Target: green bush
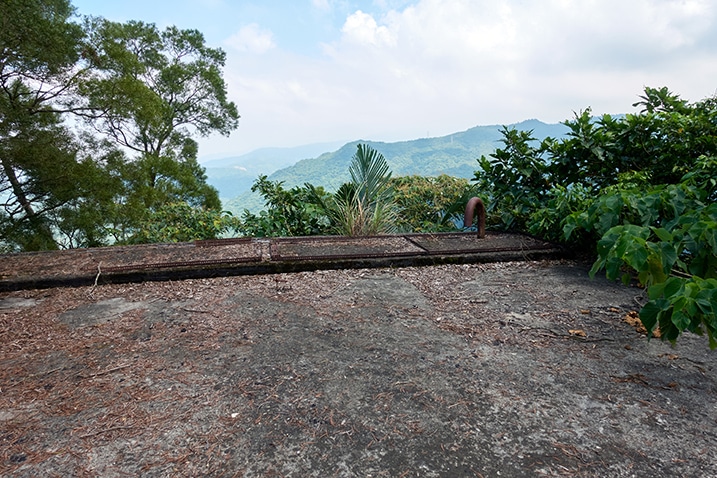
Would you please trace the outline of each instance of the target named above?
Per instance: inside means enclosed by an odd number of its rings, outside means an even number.
[[[244,236],[266,237],[285,236],[304,236],[324,234],[328,233],[330,224],[322,208],[317,202],[329,195],[321,187],[317,187],[307,184],[302,187],[297,186],[288,190],[283,187],[283,182],[268,181],[267,176],[261,175],[252,186],[252,192],[259,192],[265,201],[266,208],[258,214],[249,213],[248,209],[244,211],[238,230]]]
[[[499,229],[524,231],[564,244],[576,251],[595,254],[596,259],[590,272],[593,276],[603,269],[609,279],[635,280],[647,290],[647,301],[639,315],[650,334],[659,326],[663,340],[675,341],[684,330],[709,335],[710,348],[717,348],[717,294],[717,99],[710,98],[694,103],[684,101],[664,88],[646,88],[641,100],[634,105],[642,108],[639,113],[616,117],[591,118],[589,108],[565,123],[571,129],[566,137],[559,140],[547,139],[537,145],[530,132],[504,131],[504,147],[487,158],[481,157],[475,180],[488,199],[489,225]]]
[[[191,206],[186,203],[170,203],[162,206],[155,211],[148,214],[140,224],[137,230],[126,242],[131,244],[152,243],[185,242],[195,240],[215,239],[238,228],[240,222],[228,212],[206,209]]]
[[[468,199],[475,194],[475,188],[471,186],[467,179],[445,175],[434,177],[412,176],[395,177],[390,180],[398,210],[398,229],[414,232],[441,232],[456,230],[455,221],[463,214]]]
[[[398,214],[391,184],[391,173],[384,157],[377,151],[367,145],[359,144],[349,169],[352,181],[344,184],[333,194],[307,183],[302,187],[295,187],[289,190],[283,189],[283,182],[272,182],[262,175],[253,185],[252,192],[260,192],[268,208],[255,215],[245,210],[239,230],[243,235],[260,236],[305,236],[321,234],[368,235],[394,232],[397,227]]]

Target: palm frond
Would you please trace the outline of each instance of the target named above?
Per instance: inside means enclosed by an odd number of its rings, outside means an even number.
[[[376,198],[383,194],[389,187],[389,183],[391,176],[390,168],[384,156],[376,150],[365,144],[359,144],[355,155],[353,156],[349,171],[352,181],[352,183],[363,200],[367,200]]]

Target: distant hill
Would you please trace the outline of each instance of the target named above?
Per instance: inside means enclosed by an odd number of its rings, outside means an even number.
[[[500,144],[502,125],[478,126],[464,131],[440,137],[390,143],[360,140],[347,143],[336,151],[323,153],[317,157],[301,160],[290,166],[277,170],[268,176],[271,180],[284,181],[286,188],[308,183],[334,190],[349,179],[348,168],[359,143],[367,144],[383,154],[390,166],[394,176],[414,175],[431,176],[447,174],[459,177],[472,178],[477,167],[477,159],[484,155],[490,155]],[[546,137],[560,138],[568,132],[567,127],[561,124],[547,124],[533,119],[507,126],[522,130],[533,130],[533,136],[540,140]],[[260,197],[248,191],[256,175],[249,182],[246,192],[231,200],[223,202],[224,208],[239,215],[245,208],[255,212],[263,207]],[[210,177],[209,183],[214,185]]]
[[[238,156],[229,157],[207,161],[202,164],[206,169],[206,173],[208,177],[208,183],[218,189],[220,197],[224,202],[250,190],[252,184],[260,174],[268,175],[280,169],[290,166],[303,159],[315,157],[327,151],[333,151],[342,146],[345,142],[326,142],[286,148],[263,148]]]

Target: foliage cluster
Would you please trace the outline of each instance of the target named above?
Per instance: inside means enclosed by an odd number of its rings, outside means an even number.
[[[342,184],[334,194],[308,183],[287,190],[281,181],[269,181],[266,176],[260,176],[251,190],[261,193],[267,207],[258,214],[244,212],[239,230],[243,235],[260,236],[279,236],[337,234],[354,236],[361,235],[374,235],[401,231],[410,232],[433,232],[455,230],[454,220],[461,213],[472,190],[468,180],[444,175],[437,177],[406,176],[394,178],[383,155],[366,144],[358,144],[349,169],[350,181]]]
[[[711,348],[717,347],[717,238],[717,99],[711,97],[691,104],[664,88],[648,88],[635,105],[641,108],[640,112],[617,118],[608,115],[592,118],[588,108],[564,124],[571,130],[563,140],[546,139],[536,144],[530,133],[504,129],[503,145],[490,158],[482,157],[474,178],[488,205],[488,221],[494,228],[529,232],[565,244],[578,251],[598,254],[591,272],[592,276],[604,269],[608,278],[629,282],[634,279],[647,289],[648,299],[639,316],[651,335],[658,325],[663,338],[674,342],[684,330],[708,335]]]
[[[212,209],[198,209],[184,202],[165,204],[154,210],[147,212],[148,216],[141,222],[141,226],[126,241],[131,244],[181,242],[212,239],[232,233],[239,228],[239,220],[226,211],[220,211]]]
[[[329,234],[366,235],[390,232],[395,224],[394,205],[390,185],[390,171],[383,155],[369,146],[360,143],[350,165],[351,181],[343,184],[334,194],[308,183],[286,190],[281,181],[269,181],[266,176],[260,176],[251,189],[260,192],[268,207],[257,215],[245,210],[240,230],[244,235],[265,236],[288,236]]]
[[[261,175],[252,186],[252,191],[259,192],[265,201],[266,208],[256,215],[245,210],[238,230],[241,235],[259,237],[320,235],[329,233],[329,222],[323,211],[317,203],[316,198],[322,198],[328,195],[321,187],[316,188],[309,184],[302,186],[296,186],[290,189],[285,189],[282,182],[274,181],[269,181],[265,175]]]
[[[213,133],[227,134],[237,126],[238,116],[235,105],[227,100],[222,71],[225,59],[223,50],[206,47],[201,32],[170,27],[160,31],[155,25],[134,21],[119,23],[99,18],[86,18],[80,22],[68,0],[0,0],[0,250],[8,251],[97,246],[134,240],[152,226],[146,222],[163,218],[162,207],[177,203],[187,203],[197,218],[179,215],[196,224],[207,210],[219,212],[220,204],[216,191],[207,184],[203,168],[198,163],[195,136]]]
[[[462,217],[467,202],[474,193],[474,189],[468,180],[443,174],[436,177],[406,176],[392,178],[391,183],[399,213],[397,223],[399,229],[418,233],[429,232],[445,232],[455,230],[457,220]]]
[[[354,236],[363,235],[372,235],[395,232],[396,228],[397,212],[391,185],[391,172],[387,162],[383,155],[369,146],[360,143],[350,165],[349,170],[351,181],[342,185],[335,194],[327,197],[320,204],[327,215],[332,226],[332,230],[338,234]]]

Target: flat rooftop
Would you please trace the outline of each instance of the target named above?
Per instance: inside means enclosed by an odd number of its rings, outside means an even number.
[[[674,347],[645,336],[636,313],[645,297],[641,289],[587,276],[588,265],[547,256],[560,252],[522,237],[490,236],[485,241],[456,236],[408,238],[401,236],[361,242],[322,238],[308,242],[284,239],[146,246],[2,256],[2,276],[6,289],[0,292],[0,476],[358,477],[717,476],[717,359],[704,338],[687,333]]]

